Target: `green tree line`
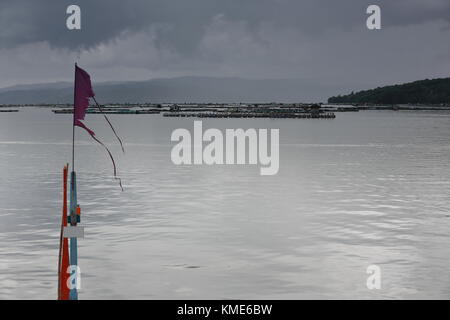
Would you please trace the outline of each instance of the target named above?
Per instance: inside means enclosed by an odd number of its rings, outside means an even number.
[[[450,103],[450,78],[442,78],[438,79],[428,79],[397,85],[378,87],[374,89],[361,91],[355,93],[353,92],[347,95],[341,95],[330,97],[328,100],[329,103],[345,103],[362,104],[366,103],[371,104],[433,104]]]

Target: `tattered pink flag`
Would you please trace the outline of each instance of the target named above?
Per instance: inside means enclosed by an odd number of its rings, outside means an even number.
[[[109,150],[101,141],[97,139],[94,132],[90,129],[81,121],[85,119],[86,110],[87,110],[89,106],[89,98],[93,98],[97,106],[110,126],[115,135],[119,141],[123,152],[124,150],[122,142],[111,123],[104,113],[102,109],[95,99],[95,94],[92,88],[90,77],[88,73],[84,70],[75,65],[75,80],[74,103],[74,120],[73,125],[78,126],[86,130],[90,134],[93,139],[103,146],[108,153],[111,159],[113,165],[114,171],[114,178],[118,180],[121,188],[123,189],[121,182],[121,179],[117,177],[117,172],[115,162],[113,156]]]
[[[95,135],[95,133],[84,125],[81,121],[85,119],[86,110],[89,106],[89,98],[94,98],[95,94],[92,88],[90,77],[88,73],[82,69],[75,65],[75,81],[74,112],[74,125],[84,128],[90,135]]]

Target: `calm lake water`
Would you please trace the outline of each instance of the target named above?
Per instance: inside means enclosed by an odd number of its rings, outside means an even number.
[[[343,298],[426,298],[450,299],[450,112],[366,111],[357,113],[338,113],[335,120],[295,119],[203,119],[203,128],[280,128],[280,170],[276,176],[260,176],[258,166],[175,166],[170,159],[172,129],[181,128],[192,129],[194,118],[165,118],[159,115],[111,115],[110,119],[125,142],[126,154],[122,154],[100,115],[87,115],[87,124],[108,144],[115,155],[125,191],[121,192],[112,175],[111,163],[105,152],[82,131],[78,130],[76,167],[78,175],[78,195],[86,237],[79,241],[79,262],[82,273],[80,299],[161,299],[253,298],[262,299]],[[0,113],[0,299],[55,299],[57,291],[57,267],[62,195],[62,168],[71,158],[71,115],[55,115],[49,109],[24,108],[18,113]],[[367,267],[373,263],[381,267],[382,287],[379,291],[366,288]]]

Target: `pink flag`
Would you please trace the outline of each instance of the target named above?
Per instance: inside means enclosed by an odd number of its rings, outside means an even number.
[[[73,125],[78,126],[86,130],[91,136],[94,140],[103,146],[109,155],[111,159],[113,166],[114,171],[113,171],[115,179],[119,180],[119,184],[122,190],[123,190],[121,182],[121,179],[117,177],[117,172],[115,162],[113,157],[111,153],[107,147],[99,140],[97,138],[92,130],[85,126],[81,120],[84,120],[85,118],[86,111],[89,106],[89,98],[93,98],[96,104],[100,111],[103,115],[113,131],[115,135],[119,141],[123,151],[124,151],[122,142],[111,123],[104,113],[102,109],[95,99],[95,94],[92,88],[90,77],[88,73],[82,69],[75,65],[75,80],[74,103],[74,114]]]
[[[89,106],[89,98],[94,98],[95,94],[92,88],[90,77],[88,73],[76,65],[75,68],[75,80],[74,113],[74,125],[84,128],[90,135],[94,135],[94,132],[85,126],[81,121],[85,119],[86,110]]]

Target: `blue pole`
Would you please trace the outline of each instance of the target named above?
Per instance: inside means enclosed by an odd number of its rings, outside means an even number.
[[[77,238],[70,238],[70,258],[71,274],[71,278],[75,277],[75,287],[70,290],[70,300],[78,300],[78,295],[76,287],[78,280],[78,275],[77,268],[78,264],[77,259]],[[70,204],[70,222],[69,220],[71,226],[77,226],[77,202],[76,179],[76,174],[73,170],[71,173]]]
[[[75,62],[74,83],[74,99],[73,122],[72,161],[72,166],[70,190],[70,215],[69,222],[71,226],[77,226],[77,203],[76,180],[76,175],[75,171],[74,162],[75,154],[74,156],[75,146],[75,116],[76,100],[77,82],[76,71],[77,65]],[[78,300],[78,295],[76,287],[78,281],[77,276],[78,278],[77,265],[78,267],[77,256],[77,238],[70,238],[70,253],[71,279],[75,274],[75,287],[70,290],[69,300]]]

